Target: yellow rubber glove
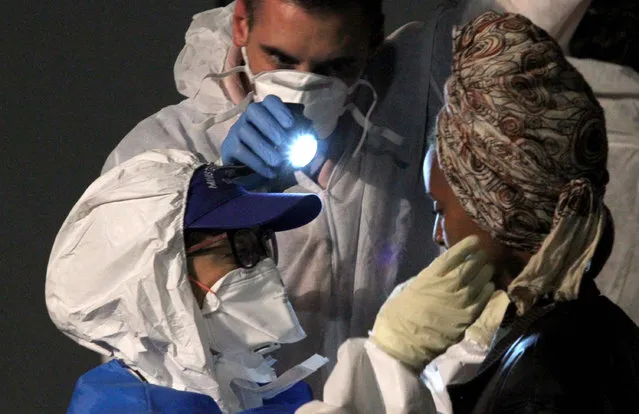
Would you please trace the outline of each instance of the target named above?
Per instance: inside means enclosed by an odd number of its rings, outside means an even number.
[[[510,302],[510,300],[506,292],[502,290],[496,290],[493,294],[488,303],[477,320],[466,330],[465,337],[474,341],[486,348],[490,346],[494,336],[503,319],[506,310]]]
[[[396,288],[377,315],[370,339],[380,348],[388,354],[411,367],[420,370],[433,359],[442,353],[450,346],[460,341],[466,329],[478,318],[494,291],[494,286],[490,281],[495,269],[489,264],[486,253],[479,250],[479,240],[477,236],[469,236],[455,245],[435,260],[416,276]]]

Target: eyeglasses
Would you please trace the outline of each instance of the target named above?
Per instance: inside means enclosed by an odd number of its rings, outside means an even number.
[[[276,239],[273,230],[258,229],[247,229],[231,230],[197,244],[191,247],[187,251],[187,255],[191,256],[205,253],[220,245],[220,241],[228,238],[237,265],[244,268],[251,268],[257,265],[263,257],[270,257],[277,265],[278,259],[278,255]]]

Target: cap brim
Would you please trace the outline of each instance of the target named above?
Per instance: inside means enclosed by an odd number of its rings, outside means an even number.
[[[318,216],[321,211],[322,206],[320,198],[313,194],[260,193],[247,192],[220,206],[213,211],[201,217],[189,226],[190,229],[221,229],[225,230],[247,228],[259,226],[266,227],[275,231],[285,231],[305,225]]]

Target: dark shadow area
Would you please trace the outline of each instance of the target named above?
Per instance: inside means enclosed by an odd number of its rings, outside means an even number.
[[[630,67],[639,72],[639,54],[636,48],[639,43],[639,2],[624,0],[593,0],[583,19],[580,23],[570,43],[570,52],[574,57],[595,59]]]
[[[0,190],[2,227],[0,268],[2,272],[0,319],[2,336],[0,413],[65,413],[75,381],[84,372],[99,363],[99,357],[64,337],[49,320],[44,301],[44,285],[47,260],[56,233],[73,204],[92,180],[97,176],[108,153],[135,124],[162,107],[180,100],[173,83],[173,63],[184,42],[183,37],[193,14],[214,7],[215,1],[192,0],[179,2],[69,1],[31,3],[14,1],[3,6],[2,43],[3,63],[0,67],[0,89],[2,96],[0,127],[3,136]]]

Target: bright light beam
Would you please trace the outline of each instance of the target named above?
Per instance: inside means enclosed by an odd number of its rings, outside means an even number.
[[[294,139],[290,145],[288,153],[288,159],[292,167],[297,169],[305,167],[315,156],[317,151],[318,145],[317,139],[312,134],[302,134]]]

